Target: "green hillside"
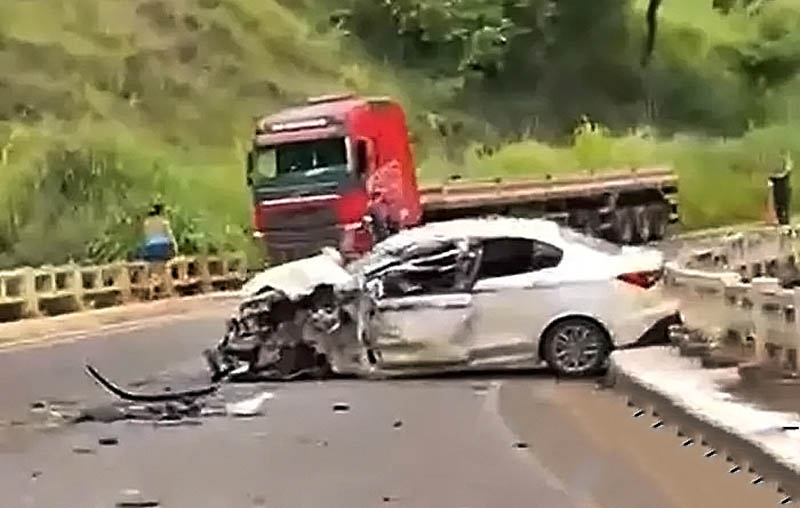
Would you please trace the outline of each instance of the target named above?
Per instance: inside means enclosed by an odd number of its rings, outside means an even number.
[[[134,246],[141,215],[157,195],[166,201],[183,252],[248,247],[249,204],[242,176],[243,157],[253,117],[311,95],[346,90],[398,98],[409,111],[423,181],[457,172],[465,176],[512,175],[570,170],[574,167],[673,162],[683,178],[684,218],[690,227],[758,217],[763,196],[763,176],[784,149],[800,154],[800,139],[795,125],[800,106],[800,6],[791,0],[741,1],[663,0],[654,52],[646,68],[639,64],[646,34],[645,1],[585,0],[454,1],[364,0],[5,0],[0,9],[0,266],[126,257]],[[573,131],[583,115],[609,128]],[[732,187],[722,196],[717,190],[722,180]]]

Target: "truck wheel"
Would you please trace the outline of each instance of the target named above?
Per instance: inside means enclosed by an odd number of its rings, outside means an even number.
[[[651,219],[646,206],[635,206],[632,210],[635,226],[635,238],[638,243],[647,243],[652,237]]]
[[[666,236],[666,232],[668,220],[668,211],[664,205],[658,204],[648,205],[646,215],[650,226],[651,238],[653,240],[661,240]]]
[[[634,231],[635,227],[633,215],[631,209],[626,207],[616,209],[613,213],[613,218],[612,222],[613,226],[612,234],[614,240],[623,245],[628,245],[632,243],[634,238]]]

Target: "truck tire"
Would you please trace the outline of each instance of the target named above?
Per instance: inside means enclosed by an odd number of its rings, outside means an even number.
[[[622,207],[613,211],[612,216],[612,229],[611,233],[612,239],[618,243],[625,245],[630,245],[634,239],[635,224],[633,214],[631,209],[627,207]]]
[[[648,221],[650,224],[651,240],[662,240],[666,235],[669,213],[667,206],[663,204],[652,204],[647,206],[646,216]]]
[[[645,244],[653,238],[652,231],[652,224],[650,215],[647,206],[637,206],[632,208],[632,212],[634,219],[635,228],[634,236],[637,243]]]
[[[570,227],[589,236],[599,236],[601,229],[601,221],[597,211],[589,209],[579,209],[570,213],[568,224]]]

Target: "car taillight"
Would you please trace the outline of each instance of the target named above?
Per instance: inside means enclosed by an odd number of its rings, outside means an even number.
[[[655,271],[643,271],[626,273],[617,277],[617,279],[636,286],[646,289],[653,287],[661,278],[662,274],[662,270],[657,270]]]

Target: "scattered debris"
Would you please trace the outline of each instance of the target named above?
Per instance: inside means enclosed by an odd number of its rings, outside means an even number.
[[[31,472],[31,479],[34,480],[38,479],[43,474],[42,471],[35,470]]]
[[[399,428],[403,426],[403,424],[402,420],[396,420],[393,424],[393,428]]]
[[[73,419],[73,423],[92,422],[111,423],[115,421],[125,420],[127,414],[121,408],[111,405],[97,406],[99,407],[88,408],[81,410],[78,416]]]
[[[513,448],[520,449],[525,449],[529,448],[529,444],[526,442],[520,441],[513,443]]]
[[[106,438],[102,438],[98,439],[98,443],[102,446],[114,446],[118,444],[119,443],[118,438],[114,437],[104,437]]]
[[[159,420],[154,422],[153,425],[157,427],[166,427],[189,426],[198,426],[202,425],[202,421],[191,419],[182,419],[180,420]]]
[[[43,401],[36,401],[30,405],[31,410],[34,411],[41,411],[46,409],[47,407],[47,403]]]
[[[394,498],[390,496],[383,496],[382,499],[383,502],[386,503],[394,501]]]
[[[105,378],[92,366],[87,364],[85,367],[86,373],[102,387],[114,395],[124,400],[139,402],[158,402],[191,400],[210,395],[217,391],[218,385],[213,385],[202,388],[178,392],[169,392],[158,394],[139,394],[126,391],[111,382]]]
[[[115,506],[117,508],[156,508],[160,507],[160,502],[153,500],[143,500],[141,501],[121,501],[116,503]]]
[[[263,414],[261,410],[264,402],[273,398],[274,394],[271,392],[262,392],[262,393],[252,398],[236,403],[231,403],[226,406],[226,412],[232,416],[241,417],[248,417],[259,416]]]
[[[339,413],[348,412],[350,409],[350,405],[346,403],[337,403],[333,405],[333,411]]]

